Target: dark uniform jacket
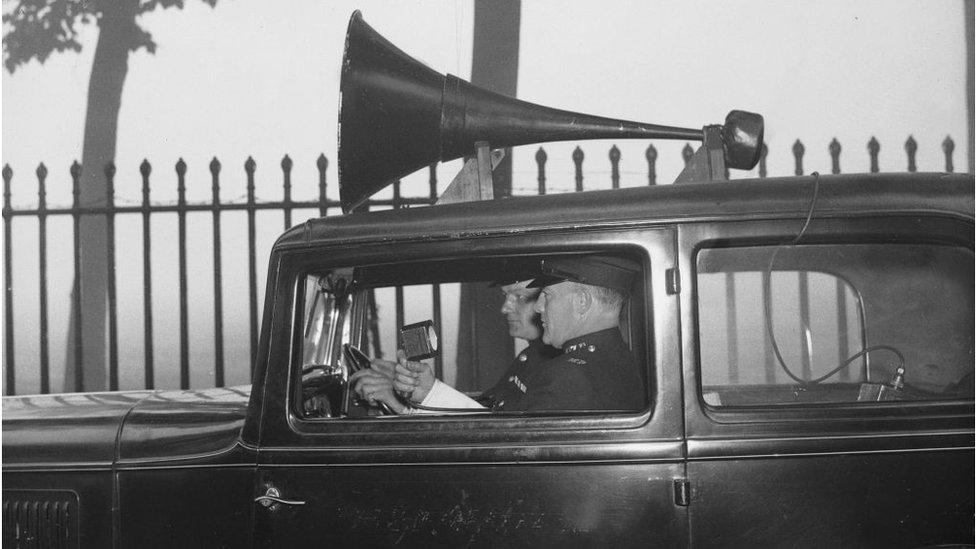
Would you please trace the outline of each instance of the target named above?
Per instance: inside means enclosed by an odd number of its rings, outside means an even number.
[[[543,343],[540,339],[529,341],[528,345],[515,359],[498,382],[476,399],[483,406],[494,409],[501,409],[500,407],[515,401],[523,396],[518,386],[514,381],[521,378],[544,362],[560,355],[562,350]]]
[[[485,404],[498,411],[595,410],[641,410],[645,402],[644,386],[630,350],[623,341],[617,327],[577,337],[564,343],[562,355],[546,358],[530,347],[524,361],[519,357],[501,381],[482,396],[492,400]]]

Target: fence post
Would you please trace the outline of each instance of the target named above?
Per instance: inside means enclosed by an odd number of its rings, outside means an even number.
[[[955,146],[954,142],[950,136],[947,136],[942,143],[942,147],[945,157],[945,171],[948,173],[953,173],[954,169],[953,160],[953,153]]]
[[[283,174],[283,189],[284,223],[284,229],[287,230],[292,226],[292,208],[291,204],[292,200],[291,193],[291,171],[293,163],[289,156],[285,154],[281,161],[281,166]]]
[[[72,193],[73,197],[72,214],[73,219],[74,281],[73,293],[74,297],[74,349],[75,353],[74,374],[75,392],[84,392],[84,376],[81,299],[82,286],[81,281],[81,253],[80,230],[80,180],[82,172],[82,166],[75,159],[70,168],[70,172],[72,179]]]
[[[395,294],[394,298],[395,318],[395,326],[403,326],[405,323],[404,291],[402,285],[397,285],[394,289]],[[399,209],[403,206],[401,192],[401,180],[397,179],[393,184],[393,188],[392,209]],[[396,344],[397,348],[402,348],[402,332],[396,331]]]
[[[49,352],[49,340],[47,278],[47,229],[46,178],[48,174],[48,170],[44,164],[40,163],[36,170],[38,182],[38,191],[39,253],[39,298],[40,320],[40,393],[45,394],[50,393]]]
[[[809,285],[807,271],[800,271],[798,275],[799,309],[802,325],[806,326],[809,325]],[[795,160],[795,176],[802,176],[804,172],[803,165],[803,159],[805,152],[805,147],[798,138],[794,143],[792,150]],[[811,366],[809,356],[805,354],[801,357],[801,369],[803,377],[809,379]]]
[[[613,189],[618,189],[620,185],[619,165],[621,154],[619,148],[614,144],[609,151],[609,157],[611,164],[611,184]]]
[[[115,228],[114,179],[116,172],[115,163],[110,161],[104,166],[104,174],[106,178],[106,197],[107,273],[109,347],[109,390],[113,391],[118,390],[118,335],[117,312],[116,270]]]
[[[178,206],[177,210],[178,218],[179,283],[180,329],[180,388],[184,390],[189,389],[188,323],[187,275],[186,252],[186,215],[185,178],[187,166],[183,159],[179,158],[175,166],[178,182]]]
[[[222,388],[225,384],[224,375],[224,370],[222,306],[222,254],[220,214],[221,210],[220,203],[220,191],[219,176],[221,168],[221,164],[217,158],[213,157],[209,165],[212,181],[212,219],[213,241],[213,268],[214,272],[213,281],[214,303],[214,340],[215,346],[214,363],[215,385]]]
[[[726,294],[725,298],[726,304],[726,332],[729,336],[726,342],[726,351],[728,358],[728,371],[730,383],[737,384],[740,377],[738,341],[737,303],[736,294],[736,273],[732,272],[726,272],[724,277],[725,281]]]
[[[682,157],[684,162],[684,165],[686,168],[694,154],[694,150],[689,143],[686,143],[681,152]]]
[[[830,153],[832,166],[831,171],[832,174],[841,174],[840,162],[841,146],[835,136],[830,143],[828,148]]]
[[[321,152],[316,161],[319,177],[319,209],[320,217],[325,217],[327,214],[327,210],[328,206],[327,201],[326,190],[327,186],[326,181],[326,172],[328,165],[328,160]]]
[[[438,340],[443,342],[441,302],[441,289],[440,284],[436,283],[432,285],[432,300],[433,320]],[[432,162],[428,167],[429,200],[431,204],[436,204],[437,198],[437,162]],[[443,379],[443,353],[437,353],[434,359],[434,370],[435,376],[439,379]],[[375,297],[370,293],[368,299]],[[378,342],[378,335],[376,338]]]
[[[878,173],[879,169],[878,158],[880,149],[880,145],[876,138],[872,136],[867,145],[870,157],[870,173]]]
[[[428,167],[429,200],[431,204],[435,204],[438,196],[437,189],[437,171],[436,173],[437,162],[432,162]],[[437,361],[439,362],[440,356],[438,353]]]
[[[575,167],[575,180],[576,186],[575,190],[578,192],[583,190],[583,181],[582,164],[585,156],[581,148],[577,146],[572,153],[572,157]]]
[[[916,161],[917,143],[913,136],[910,135],[906,141],[904,146],[906,151],[908,164],[907,168],[908,172],[912,173],[917,171]]]
[[[250,378],[253,382],[253,377],[257,352],[258,331],[257,316],[257,283],[256,260],[255,193],[254,175],[256,167],[256,163],[250,155],[246,160],[244,165],[247,181],[247,201],[248,251],[249,302],[250,338]]]
[[[645,151],[645,156],[648,166],[648,185],[652,186],[656,185],[656,162],[658,155],[658,150],[650,143]]]
[[[793,145],[792,150],[795,161],[795,170],[794,172],[796,176],[802,176],[804,172],[803,169],[803,159],[805,152],[805,147],[798,138]]]
[[[142,183],[142,200],[141,209],[143,225],[143,252],[144,308],[144,384],[146,389],[154,389],[153,356],[153,331],[152,308],[151,245],[151,226],[150,217],[151,213],[149,179],[151,172],[151,165],[145,157],[139,167]]]
[[[5,318],[5,346],[6,362],[5,395],[15,395],[15,368],[12,293],[12,269],[11,265],[12,253],[10,190],[10,183],[13,175],[13,171],[7,163],[2,170],[2,176],[4,185],[3,196],[4,248]]]
[[[542,146],[540,146],[535,155],[535,160],[537,164],[537,181],[538,185],[537,194],[541,196],[546,194],[546,177],[545,168],[547,160],[547,154]]]
[[[149,177],[151,173],[151,166],[147,159],[144,159],[139,168],[142,179],[142,207],[143,229],[143,268],[144,290],[144,365],[145,389],[154,389],[153,330],[152,297],[151,256],[150,188]]]
[[[767,143],[763,142],[760,154],[759,169],[759,173],[758,171],[759,178],[767,178],[767,164],[768,148]]]

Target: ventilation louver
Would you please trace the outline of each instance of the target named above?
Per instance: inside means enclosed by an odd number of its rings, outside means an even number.
[[[78,548],[78,497],[74,492],[62,490],[3,490],[3,547],[12,549],[35,548]]]

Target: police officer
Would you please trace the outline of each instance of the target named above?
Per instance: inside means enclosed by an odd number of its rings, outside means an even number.
[[[638,410],[643,407],[645,398],[643,386],[633,355],[621,336],[619,326],[620,315],[638,268],[632,262],[609,256],[590,256],[582,258],[564,258],[543,261],[541,267],[543,274],[528,286],[544,288],[534,307],[541,317],[544,343],[563,348],[563,354],[541,365],[531,378],[522,410]]]
[[[562,349],[563,354],[543,361],[530,368],[514,368],[492,391],[493,409],[498,411],[567,410],[640,410],[644,403],[644,391],[634,358],[619,332],[619,316],[637,268],[637,264],[608,256],[589,256],[580,258],[563,258],[541,261],[541,275],[525,288],[541,287],[542,291],[533,308],[541,317],[543,328],[542,342]],[[468,397],[437,381],[429,392],[419,391],[422,406],[472,407],[464,404]],[[423,377],[421,364],[402,361],[396,366],[398,390],[418,386],[408,378]]]
[[[527,347],[520,352],[496,385],[482,393],[476,400],[487,408],[500,409],[513,397],[517,398],[518,380],[534,370],[537,365],[560,354],[560,350],[541,341],[542,329],[538,315],[533,308],[541,291],[537,288],[529,288],[530,280],[513,282],[502,286],[505,300],[500,311],[505,315],[510,336],[528,341]]]

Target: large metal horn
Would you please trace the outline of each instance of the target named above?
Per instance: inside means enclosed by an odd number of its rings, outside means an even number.
[[[487,141],[493,149],[542,142],[610,138],[646,138],[703,140],[703,130],[672,127],[605,118],[540,106],[482,89],[454,76],[437,73],[400,50],[364,22],[360,11],[354,11],[348,26],[340,84],[341,98],[339,121],[339,174],[340,196],[344,211],[350,211],[366,201],[372,195],[401,177],[438,161],[446,161],[473,154],[476,141]],[[733,111],[726,123],[735,121],[735,127],[722,128],[726,162],[731,167],[750,169],[758,159],[762,136],[762,117],[756,114]]]

